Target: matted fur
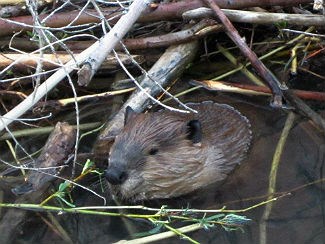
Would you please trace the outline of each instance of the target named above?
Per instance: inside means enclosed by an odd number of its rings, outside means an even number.
[[[209,102],[205,102],[198,104],[187,104],[199,113],[183,114],[163,110],[155,113],[138,114],[129,120],[121,134],[117,136],[111,149],[109,161],[110,166],[119,167],[126,171],[128,176],[125,182],[120,185],[111,185],[112,193],[118,197],[124,199],[138,200],[160,198],[170,198],[185,194],[219,181],[223,181],[234,168],[238,164],[243,160],[251,142],[251,134],[249,121],[235,109],[228,105]],[[200,120],[203,134],[201,144],[195,144],[187,138],[187,123],[194,119]],[[151,150],[158,151],[151,156]]]

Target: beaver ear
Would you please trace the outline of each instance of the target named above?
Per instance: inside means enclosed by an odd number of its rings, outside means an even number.
[[[201,143],[202,137],[202,131],[201,124],[199,120],[192,120],[187,123],[187,130],[188,136],[187,134],[188,139],[192,141],[194,144],[198,144]]]
[[[138,113],[133,110],[130,106],[127,106],[125,110],[124,125],[124,126],[130,121],[134,119],[134,118]]]

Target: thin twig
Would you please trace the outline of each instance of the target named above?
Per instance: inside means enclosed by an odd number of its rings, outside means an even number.
[[[292,127],[295,119],[295,115],[293,112],[289,112],[285,125],[278,143],[273,157],[271,169],[269,179],[268,196],[269,194],[268,200],[272,199],[273,195],[276,191],[276,187],[277,173],[281,157],[287,138]],[[272,201],[264,207],[266,208],[265,209],[262,216],[260,227],[260,239],[259,243],[264,244],[268,243],[267,242],[267,232],[266,234],[267,221],[270,215],[273,205]]]
[[[8,133],[4,133],[4,134],[0,136],[0,141],[10,139],[11,139],[13,135],[16,138],[25,137],[29,136],[38,135],[49,134],[54,128],[54,126],[49,126],[45,127],[35,128],[31,128],[20,130],[14,131],[10,134]],[[94,123],[90,123],[80,124],[79,129],[82,130],[86,130],[93,129],[98,127],[103,123],[99,122],[92,122]],[[72,127],[76,129],[77,127],[76,125],[72,126]]]
[[[249,59],[253,67],[257,70],[259,74],[264,80],[268,85],[272,91],[272,93],[274,96],[273,101],[273,105],[277,107],[282,107],[282,100],[283,94],[281,88],[281,84],[271,71],[260,61],[255,53],[250,49],[245,41],[240,36],[238,32],[226,16],[218,6],[213,0],[201,0],[203,1],[212,8],[215,13],[220,20],[224,25],[228,35],[239,48],[244,55]]]

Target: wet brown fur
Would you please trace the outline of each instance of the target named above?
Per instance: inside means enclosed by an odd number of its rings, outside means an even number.
[[[209,102],[197,104],[188,104],[199,113],[181,114],[164,110],[156,113],[138,114],[130,118],[121,134],[117,136],[111,149],[109,163],[118,167],[125,167],[128,177],[126,181],[120,185],[111,186],[112,193],[121,198],[136,200],[159,198],[169,198],[182,195],[216,182],[223,181],[236,165],[242,161],[250,145],[251,137],[250,125],[247,119],[236,110],[228,105]],[[187,138],[187,123],[194,119],[200,120],[202,128],[202,140],[200,144],[195,144]],[[152,149],[158,149],[157,154],[149,155]]]

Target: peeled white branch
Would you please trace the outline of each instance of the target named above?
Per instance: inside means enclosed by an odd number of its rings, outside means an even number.
[[[134,0],[129,9],[128,13],[121,17],[114,27],[105,36],[88,48],[75,57],[75,60],[70,61],[51,76],[36,89],[27,98],[6,114],[0,117],[0,132],[11,123],[16,120],[27,111],[52,89],[64,78],[71,72],[79,67],[83,63],[91,58],[97,60],[94,62],[102,63],[115,46],[124,36],[146,8],[152,0]]]
[[[238,10],[222,9],[222,10],[229,19],[234,22],[246,23],[259,24],[272,24],[280,22],[285,22],[289,24],[295,25],[306,26],[325,26],[325,18],[323,15],[319,15],[311,14],[313,15],[299,14],[273,13],[259,12]],[[184,19],[202,18],[215,17],[213,10],[203,7],[194,10],[190,10],[186,12],[182,15]]]

